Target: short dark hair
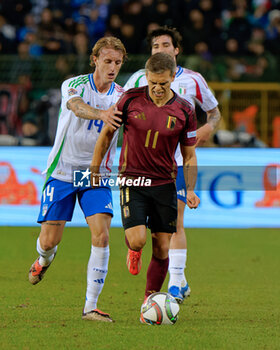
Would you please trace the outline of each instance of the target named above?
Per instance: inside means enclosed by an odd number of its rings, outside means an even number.
[[[176,28],[174,28],[166,26],[162,26],[150,32],[147,37],[147,41],[150,48],[151,50],[152,48],[153,39],[160,36],[165,35],[170,36],[172,40],[172,45],[173,43],[174,48],[179,48],[179,52],[183,51],[182,50],[181,41],[182,43],[182,37],[180,33],[178,32]]]
[[[169,70],[171,74],[170,73],[171,76],[175,73],[176,69],[176,65],[174,60],[169,54],[163,53],[157,53],[153,55],[147,60],[145,67],[146,70],[151,72],[152,73],[160,74],[168,70]]]

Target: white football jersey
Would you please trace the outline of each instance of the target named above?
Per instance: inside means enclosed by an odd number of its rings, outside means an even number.
[[[195,107],[196,103],[206,112],[218,106],[218,102],[211,91],[208,86],[205,80],[200,73],[184,68],[177,66],[176,75],[174,80],[171,84],[171,88],[181,97],[185,99]],[[124,87],[125,90],[136,87],[147,85],[147,82],[145,73],[145,69],[141,69],[132,75],[126,83]],[[182,166],[183,161],[179,145],[176,151],[175,158],[178,166]]]
[[[95,145],[104,123],[102,120],[88,120],[77,117],[72,111],[67,108],[67,102],[74,97],[81,97],[86,103],[95,108],[105,110],[117,102],[119,98],[124,91],[122,87],[113,82],[109,90],[105,93],[98,92],[93,79],[93,74],[82,75],[68,79],[62,83],[61,92],[62,97],[55,140],[47,162],[46,177],[51,176],[62,181],[73,182],[73,171],[76,169],[85,169],[89,167],[91,162]],[[101,171],[110,172],[117,145],[118,132],[115,132],[112,142],[101,164]]]

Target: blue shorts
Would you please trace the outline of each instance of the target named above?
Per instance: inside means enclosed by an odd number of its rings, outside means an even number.
[[[187,194],[185,181],[183,171],[183,166],[178,166],[178,171],[176,181],[177,195],[177,199],[178,199],[182,201],[186,204],[187,203],[186,198],[186,194]]]
[[[110,187],[87,188],[77,187],[73,187],[73,183],[61,181],[50,177],[47,182],[44,190],[42,194],[40,212],[37,222],[40,223],[46,221],[55,221],[60,220],[67,221],[71,221],[77,197],[81,208],[85,217],[91,216],[98,213],[107,213],[113,216],[112,195]]]

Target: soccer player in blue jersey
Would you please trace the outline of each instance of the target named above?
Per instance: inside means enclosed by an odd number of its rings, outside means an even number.
[[[97,309],[97,300],[102,290],[107,273],[109,256],[109,228],[113,214],[111,189],[105,186],[97,188],[78,188],[73,186],[73,173],[75,169],[84,169],[84,175],[88,176],[86,170],[90,165],[95,144],[100,134],[104,123],[114,128],[119,125],[120,120],[114,106],[123,92],[122,88],[114,82],[126,56],[126,49],[120,40],[114,37],[107,37],[99,39],[93,48],[90,59],[94,72],[90,74],[77,76],[64,81],[61,88],[62,98],[57,130],[55,141],[47,162],[46,178],[41,201],[41,207],[38,221],[41,225],[41,230],[37,243],[37,249],[39,256],[32,265],[29,272],[29,281],[34,285],[40,282],[55,257],[57,250],[57,246],[61,240],[66,222],[71,221],[76,200],[77,198],[91,233],[91,252],[88,264],[86,299],[83,311],[82,318],[86,320],[112,322],[111,316]],[[102,166],[109,171],[112,165],[117,143],[117,131],[110,145]]]

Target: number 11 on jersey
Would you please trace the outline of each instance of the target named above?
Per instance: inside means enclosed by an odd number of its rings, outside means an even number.
[[[145,143],[145,147],[147,147],[148,148],[150,143],[150,139],[152,130],[150,128],[147,132]],[[156,131],[153,138],[152,144],[152,148],[155,149],[156,147],[157,142],[159,133],[159,131]]]

